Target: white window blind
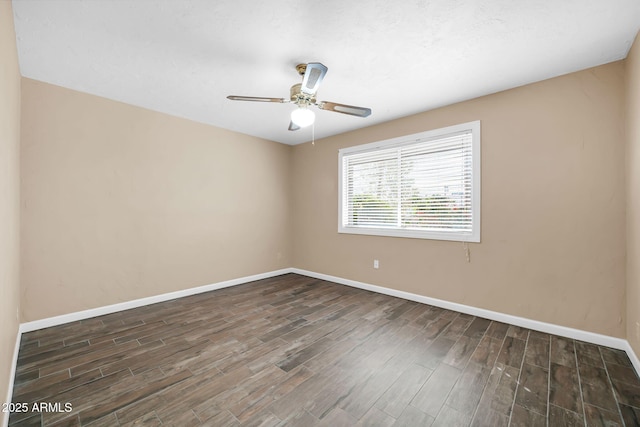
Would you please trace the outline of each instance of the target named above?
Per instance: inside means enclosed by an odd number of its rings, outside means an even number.
[[[479,121],[341,150],[339,155],[340,165],[340,213],[339,232],[467,241],[479,241],[480,131]]]

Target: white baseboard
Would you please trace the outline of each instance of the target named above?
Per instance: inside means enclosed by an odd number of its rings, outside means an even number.
[[[626,342],[626,348],[624,349],[632,363],[635,369],[636,373],[640,376],[640,360],[636,354],[628,341],[624,341]]]
[[[174,299],[211,291],[259,280],[277,276],[292,272],[291,268],[278,270],[239,278],[188,289],[153,296],[86,310],[23,323],[20,324],[20,333],[24,333],[72,322],[91,318],[139,307],[167,301]]]
[[[291,272],[319,279],[333,282],[366,290],[409,300],[480,317],[547,333],[579,340],[626,351],[631,359],[637,359],[627,340],[567,327],[557,325],[534,320],[461,304],[379,286],[305,270],[293,268]],[[640,372],[640,364],[634,364],[637,372]]]

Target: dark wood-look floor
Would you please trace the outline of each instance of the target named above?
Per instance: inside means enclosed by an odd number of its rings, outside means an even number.
[[[122,426],[145,425],[274,426],[283,425],[316,426],[611,426],[640,426],[640,382],[624,352],[331,283],[292,274],[28,333],[22,338],[13,397],[14,403],[46,403],[71,404],[72,411],[16,412],[10,416],[10,426]]]

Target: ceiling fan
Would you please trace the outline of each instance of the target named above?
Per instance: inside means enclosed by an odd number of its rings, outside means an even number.
[[[368,117],[371,113],[371,108],[366,108],[324,101],[317,102],[316,97],[316,93],[328,69],[325,65],[315,62],[316,63],[300,64],[296,66],[297,73],[302,76],[302,83],[295,84],[290,88],[290,99],[282,98],[256,97],[231,95],[226,98],[237,101],[269,102],[284,103],[294,103],[298,107],[291,114],[291,120],[288,130],[294,131],[312,124],[315,119],[315,114],[307,107],[314,106],[323,110],[327,110],[360,117]]]

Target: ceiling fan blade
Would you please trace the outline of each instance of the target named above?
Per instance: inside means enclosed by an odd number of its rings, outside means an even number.
[[[300,127],[291,121],[290,122],[288,130],[291,131],[295,131],[300,129]]]
[[[226,98],[230,100],[241,101],[266,102],[273,102],[280,103],[289,102],[289,100],[284,98],[277,98],[261,97],[239,96],[237,96],[231,95]]]
[[[348,105],[330,102],[322,101],[317,105],[320,109],[332,111],[341,113],[351,115],[362,117],[368,117],[371,113],[371,109],[362,107]]]
[[[316,93],[328,69],[327,67],[320,63],[307,63],[306,70],[303,78],[301,90],[304,94],[312,95]]]

